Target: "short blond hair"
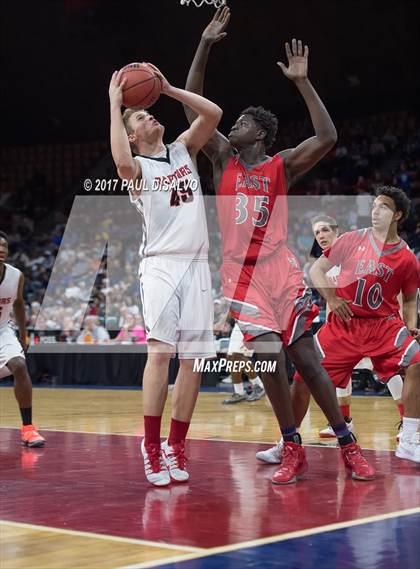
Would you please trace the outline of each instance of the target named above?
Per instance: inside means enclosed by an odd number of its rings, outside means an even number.
[[[129,123],[131,117],[136,111],[136,109],[128,108],[127,107],[124,111],[122,116],[124,125],[127,133],[128,134],[132,133],[133,131]]]
[[[127,135],[133,134],[133,130],[130,125],[130,120],[132,116],[138,109],[126,108],[124,111],[122,116],[124,125]],[[133,154],[139,153],[138,152],[137,148],[134,143],[130,142],[130,147]]]

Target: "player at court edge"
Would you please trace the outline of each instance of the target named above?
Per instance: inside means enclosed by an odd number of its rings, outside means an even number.
[[[377,373],[383,382],[392,377],[402,368],[406,369],[402,397],[404,412],[400,439],[396,452],[397,457],[420,463],[419,411],[420,399],[420,354],[417,304],[418,290],[420,283],[420,263],[405,241],[398,234],[398,223],[407,219],[410,208],[410,200],[400,188],[384,186],[377,188],[372,210],[372,227],[345,233],[335,241],[311,267],[310,274],[315,287],[326,300],[331,310],[327,321],[317,333],[317,344],[323,359],[322,363],[336,386],[346,387],[354,365],[363,357],[370,357]],[[337,287],[333,286],[326,275],[333,266],[341,266]],[[398,296],[402,292],[402,319],[399,313]]]
[[[152,66],[162,81],[162,93],[193,108],[197,115],[196,120],[169,145],[163,143],[164,127],[148,111],[127,108],[122,116],[122,89],[126,81],[121,71],[113,73],[109,88],[111,119],[111,150],[120,178],[137,182],[130,189],[130,199],[142,217],[143,227],[143,238],[140,248],[140,286],[147,337],[148,358],[143,377],[144,436],[141,446],[147,480],[157,486],[168,485],[172,479],[180,483],[190,478],[186,467],[185,441],[199,390],[201,374],[193,370],[194,358],[215,357],[213,338],[213,307],[211,279],[208,263],[208,238],[204,204],[196,164],[196,155],[213,133],[223,113],[217,105],[202,97],[171,86],[159,70]],[[178,351],[180,364],[172,397],[172,418],[168,439],[161,444],[161,421],[168,390],[168,370],[170,359]]]
[[[24,279],[23,274],[16,268],[5,262],[8,255],[8,238],[6,233],[0,230],[0,379],[12,375],[14,380],[14,393],[19,406],[22,421],[21,434],[21,444],[28,447],[39,447],[45,445],[45,440],[38,432],[36,428],[32,423],[32,384],[26,364],[25,353],[27,346],[27,336],[24,299],[23,300]],[[19,331],[19,341],[10,321],[12,309]]]
[[[315,239],[314,244],[317,243],[322,251],[330,248],[334,243],[339,235],[338,225],[336,220],[322,213],[311,220],[312,229]],[[344,389],[340,387],[336,387],[336,395],[345,420],[349,425],[349,429],[353,431],[353,422],[351,418],[350,411],[352,388],[351,376],[347,385]],[[403,406],[401,401],[403,385],[403,380],[399,374],[395,374],[394,376],[386,379],[386,384],[395,402],[399,412],[402,426],[402,421],[404,414]],[[340,270],[340,266],[335,266],[326,274],[333,285],[337,286]],[[321,438],[327,438],[335,436],[330,425],[318,432]],[[373,367],[370,358],[363,358],[358,364],[355,369],[366,366],[368,366],[372,371]],[[328,305],[326,307],[326,317],[328,317],[330,311]],[[300,386],[307,389],[305,384],[301,382]],[[403,301],[398,300],[401,306]],[[399,433],[396,438],[399,439]],[[311,278],[308,276],[309,282]]]
[[[232,315],[239,323],[248,346],[254,350],[259,361],[276,361],[276,371],[261,373],[265,389],[275,413],[285,442],[283,460],[272,479],[275,484],[293,483],[304,474],[308,467],[300,436],[296,429],[285,365],[285,349],[306,382],[337,436],[346,469],[355,480],[372,480],[376,471],[368,464],[347,425],[339,408],[331,380],[321,365],[314,346],[310,325],[318,311],[311,301],[311,291],[303,286],[303,274],[295,257],[287,247],[287,191],[297,177],[311,169],[335,145],[337,134],[333,122],[307,76],[308,47],[293,38],[292,45],[286,44],[288,67],[279,62],[282,73],[296,85],[308,108],[315,134],[294,148],[283,151],[272,157],[265,153],[275,140],[278,118],[261,107],[250,107],[241,112],[227,138],[217,130],[203,149],[212,164],[223,250],[222,282],[224,294],[231,304]],[[203,33],[188,76],[186,89],[202,94],[208,56],[212,44],[222,39],[230,16],[229,7],[218,10]],[[186,109],[190,123],[196,114]]]
[[[338,238],[338,225],[335,219],[325,214],[321,214],[314,217],[311,221],[312,231],[315,237],[314,246],[316,242],[322,251],[330,249]],[[309,407],[310,399],[310,391],[300,376],[296,372],[291,390],[292,405],[297,427],[299,428]],[[349,430],[354,431],[353,421],[350,416],[350,406],[352,389],[351,376],[351,371],[345,383],[342,377],[334,376],[331,370],[326,369],[332,379],[336,379],[342,387],[336,386],[336,393],[338,401]],[[403,382],[399,373],[390,378],[388,376],[385,381],[393,397],[397,404],[401,419],[401,428],[404,415],[404,410],[401,401],[403,386]],[[255,456],[260,461],[272,464],[282,462],[283,443],[281,439],[276,445],[268,449],[258,451]],[[338,287],[341,267],[337,265],[328,270],[327,276],[331,286]],[[335,437],[335,433],[329,424],[326,429],[320,431],[319,435],[324,438]],[[365,341],[361,338],[357,338],[361,353],[365,347]],[[305,275],[305,280],[312,285],[309,274]],[[328,321],[330,310],[327,304],[326,309],[326,316]],[[367,359],[371,362],[370,358],[363,358],[359,364]],[[317,344],[317,334],[314,339]]]

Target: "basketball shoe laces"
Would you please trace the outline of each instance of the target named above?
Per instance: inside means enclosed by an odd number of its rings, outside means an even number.
[[[341,448],[345,457],[347,463],[353,467],[359,474],[363,474],[369,472],[370,468],[371,468],[368,462],[362,454],[360,447],[355,443],[353,443]]]
[[[185,470],[185,467],[187,460],[184,453],[184,444],[174,443],[173,445],[169,445],[174,451],[166,455],[169,462],[169,470],[176,469]]]
[[[283,451],[283,459],[279,469],[290,471],[290,470],[297,471],[301,458],[300,447],[299,445],[294,446],[286,444],[285,443]]]
[[[147,445],[146,449],[147,453],[147,457],[145,465],[148,473],[159,473],[162,469],[166,469],[166,466],[164,462],[160,448],[160,445],[156,444]]]
[[[420,444],[420,432],[416,431],[412,436],[411,442],[415,444]]]

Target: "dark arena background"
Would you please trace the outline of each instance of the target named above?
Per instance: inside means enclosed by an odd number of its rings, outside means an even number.
[[[29,344],[25,359],[32,382],[34,422],[47,444],[37,449],[19,444],[21,421],[13,390],[14,381],[0,357],[0,434],[1,438],[0,561],[1,569],[128,569],[154,567],[197,569],[224,568],[414,569],[420,565],[420,464],[394,456],[400,413],[389,390],[365,359],[353,372],[351,413],[358,442],[378,473],[375,481],[359,482],[347,477],[336,448],[336,439],[318,436],[328,423],[313,399],[300,430],[310,466],[305,479],[289,486],[272,485],[271,478],[278,466],[256,460],[255,453],[274,445],[280,433],[268,398],[242,375],[240,390],[224,365],[206,368],[187,443],[190,481],[157,489],[146,481],[139,443],[143,434],[142,380],[147,358],[145,328],[138,277],[138,251],[142,233],[141,220],[118,177],[110,149],[109,83],[113,72],[131,62],[146,61],[158,66],[172,85],[183,88],[202,32],[214,14],[215,6],[181,5],[178,0],[41,0],[37,2],[2,2],[2,25],[0,190],[0,230],[8,235],[8,263],[23,272],[26,327]],[[336,145],[311,171],[297,180],[289,191],[289,245],[307,274],[314,241],[310,220],[321,212],[337,219],[340,233],[370,226],[370,206],[377,186],[401,187],[412,203],[409,216],[398,232],[420,260],[420,11],[418,1],[359,0],[333,1],[230,0],[231,17],[226,37],[211,48],[203,93],[224,110],[219,130],[227,135],[243,108],[260,104],[278,116],[279,128],[271,154],[294,147],[314,133],[302,96],[275,63],[286,60],[284,42],[300,37],[309,47],[309,77],[331,115],[339,135]],[[201,152],[197,160],[205,201],[210,244],[209,256],[215,317],[214,334],[218,361],[227,357],[233,323],[228,317],[219,271],[222,259],[211,164]],[[163,95],[149,111],[165,126],[164,142],[170,143],[189,126],[181,103]],[[167,403],[161,430],[167,432],[171,420],[170,403],[179,362],[175,356],[169,364]],[[325,321],[325,300],[313,289],[312,296],[320,311],[317,328]],[[289,378],[293,376],[292,363],[287,362]]]

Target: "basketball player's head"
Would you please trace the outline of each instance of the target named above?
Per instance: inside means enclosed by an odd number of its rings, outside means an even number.
[[[243,110],[241,114],[233,126],[228,136],[230,143],[239,150],[252,146],[259,142],[267,149],[271,147],[275,140],[278,126],[278,120],[274,114],[260,106],[258,107],[249,107]]]
[[[332,246],[332,245],[338,236],[338,226],[337,221],[333,218],[327,215],[321,214],[311,219],[312,230],[315,238],[319,246],[324,250]]]
[[[372,206],[372,227],[380,231],[388,231],[392,225],[397,228],[398,223],[405,221],[408,217],[410,209],[410,201],[403,190],[399,188],[391,186],[382,186],[376,189],[376,197]]]
[[[2,231],[0,231],[0,263],[3,263],[6,259],[8,255],[8,237],[6,233]]]
[[[139,145],[143,142],[150,143],[152,144],[163,137],[164,128],[147,110],[137,110],[127,108],[123,114],[123,120],[130,144],[130,146],[133,152],[138,152]]]

